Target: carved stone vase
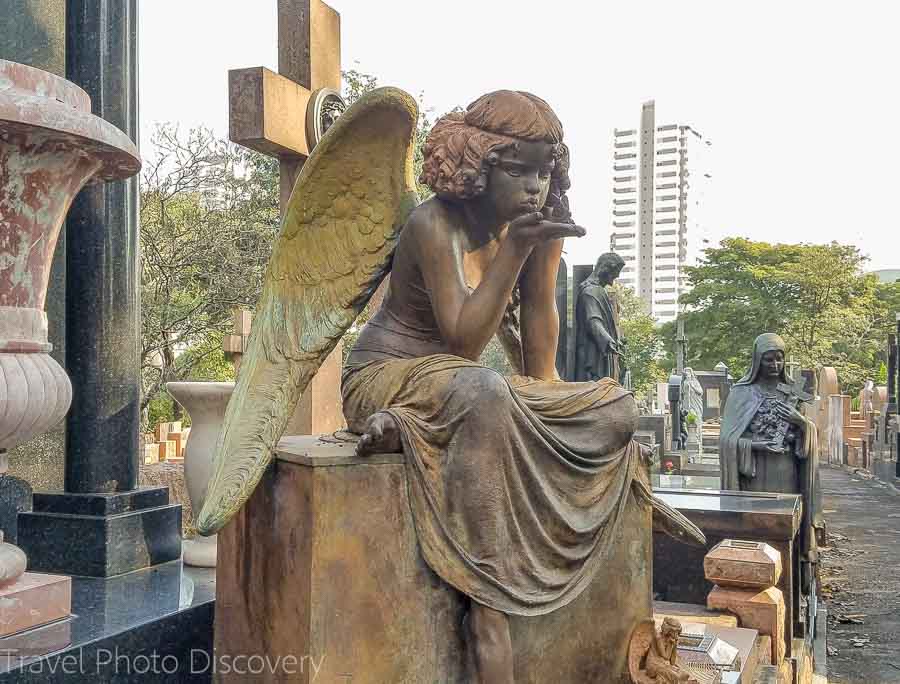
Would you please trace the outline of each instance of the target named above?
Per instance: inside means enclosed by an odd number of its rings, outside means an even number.
[[[136,147],[122,131],[91,113],[90,97],[80,88],[62,78],[28,66],[0,59],[0,473],[7,471],[7,450],[53,427],[65,416],[72,399],[71,383],[62,367],[49,355],[47,319],[44,308],[52,260],[59,232],[73,199],[87,182],[123,179],[138,173],[141,165]],[[0,578],[19,569],[18,556],[4,547],[0,549]],[[68,239],[78,240],[77,232]]]
[[[169,382],[166,386],[169,392],[187,412],[191,419],[191,427],[184,454],[185,481],[195,518],[202,508],[211,474],[214,450],[221,431],[227,406],[235,386],[234,382]],[[194,538],[183,542],[183,562],[189,565],[201,567],[216,567],[217,535],[205,537],[198,535]]]

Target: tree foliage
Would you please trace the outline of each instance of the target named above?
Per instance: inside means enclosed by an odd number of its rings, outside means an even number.
[[[262,279],[278,224],[277,175],[273,175],[272,159],[214,137],[209,130],[195,129],[183,134],[173,125],[160,125],[153,139],[153,151],[142,178],[140,220],[141,239],[142,333],[141,361],[143,384],[142,409],[168,381],[190,379],[212,379],[205,375],[228,375],[221,348],[222,335],[230,330],[233,308],[254,306],[261,290]]]
[[[654,319],[647,311],[645,305],[632,290],[620,285],[614,285],[611,289],[618,306],[621,335],[625,342],[622,348],[623,363],[631,372],[632,387],[638,396],[642,396],[653,388],[656,382],[665,381],[667,374],[662,363],[665,356],[664,349],[664,342],[661,332]]]
[[[740,238],[727,238],[717,248],[707,249],[702,263],[685,271],[692,289],[680,299],[688,311],[683,315],[688,343],[686,363],[695,368],[710,369],[723,360],[737,376],[748,367],[754,337],[764,332],[778,332],[786,340],[789,355],[804,367],[836,366],[844,391],[855,392],[867,378],[875,378],[884,356],[885,341],[900,300],[900,285],[879,283],[877,277],[863,273],[866,259],[853,245],[773,244]],[[669,351],[674,350],[674,323],[664,326]]]

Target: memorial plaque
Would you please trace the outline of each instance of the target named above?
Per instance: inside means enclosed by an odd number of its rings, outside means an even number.
[[[705,676],[707,681],[722,682],[722,672],[740,672],[742,667],[740,655],[738,649],[712,633],[683,633],[678,639],[678,656],[685,669],[695,676]]]

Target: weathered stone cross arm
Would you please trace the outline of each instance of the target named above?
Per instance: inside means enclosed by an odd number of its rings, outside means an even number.
[[[313,92],[296,82],[264,67],[252,67],[229,71],[229,97],[230,101],[229,138],[236,143],[270,156],[280,157],[289,156],[308,157],[310,153],[310,144],[307,138],[305,122],[306,114]]]
[[[278,74],[264,67],[252,67],[229,71],[229,137],[232,141],[280,160],[280,192],[282,212],[290,195],[296,176],[315,143],[316,136],[309,128],[315,118],[309,114],[318,95],[327,89],[339,93],[341,86],[341,60],[340,15],[321,0],[278,0]]]

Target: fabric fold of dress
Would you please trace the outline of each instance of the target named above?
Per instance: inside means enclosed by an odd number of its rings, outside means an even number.
[[[342,385],[345,415],[351,430],[362,433],[367,419],[377,411],[388,411],[399,424],[407,465],[410,501],[419,544],[426,562],[442,579],[481,604],[512,615],[546,614],[574,600],[600,569],[615,538],[635,478],[640,477],[640,449],[631,439],[639,416],[632,394],[610,379],[576,383],[544,381],[518,376],[509,378],[469,360],[446,354],[435,354],[418,358],[377,360],[346,367]]]

